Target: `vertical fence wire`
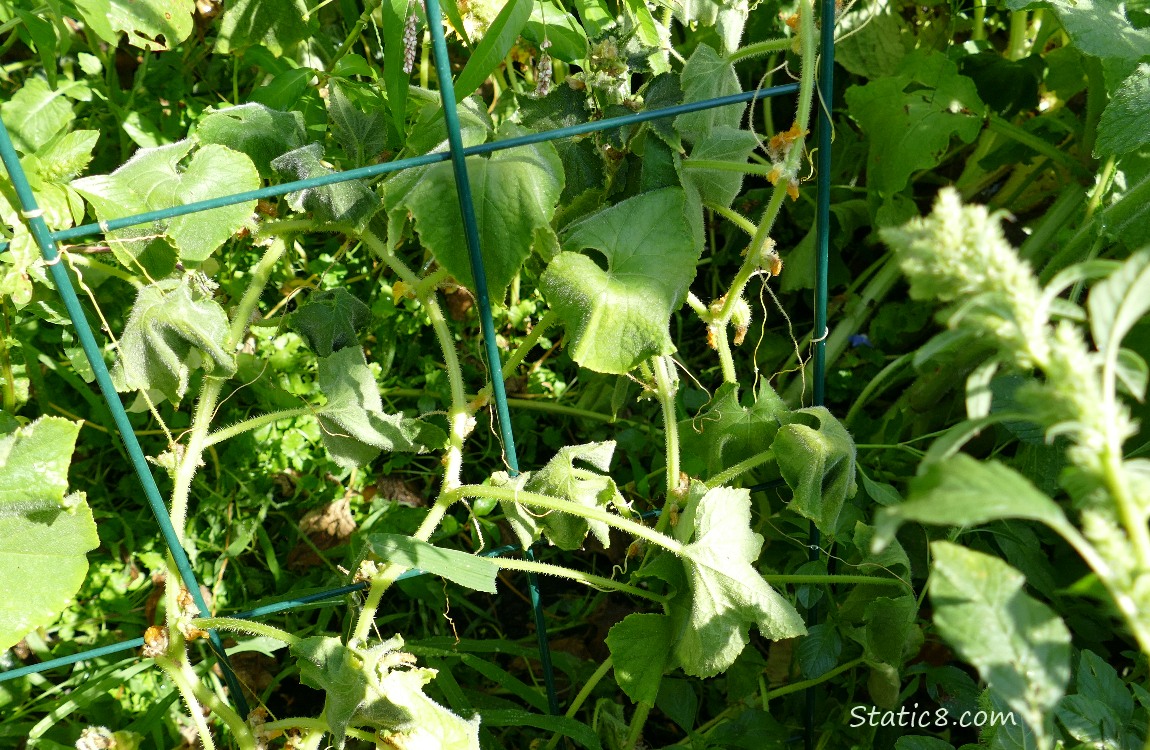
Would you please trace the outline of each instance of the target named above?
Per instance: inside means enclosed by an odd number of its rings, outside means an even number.
[[[6,127],[0,120],[0,157],[8,172],[21,205],[21,211],[38,245],[101,391],[114,420],[129,457],[185,586],[203,616],[211,615],[187,555],[171,522],[167,510],[133,428],[110,376],[101,351],[64,266],[55,241],[43,217],[43,210],[39,207]],[[209,633],[210,642],[222,665],[226,681],[243,715],[248,713],[242,690],[229,662],[218,632],[212,629]]]

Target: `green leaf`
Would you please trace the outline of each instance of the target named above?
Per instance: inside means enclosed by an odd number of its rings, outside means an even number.
[[[795,495],[789,507],[803,516],[812,520],[822,533],[832,535],[846,499],[854,495],[857,489],[855,481],[855,447],[852,438],[840,422],[823,407],[814,407],[793,412],[786,418],[794,421],[780,427],[772,445],[781,475]]]
[[[1095,57],[1134,60],[1150,53],[1150,30],[1135,28],[1130,22],[1125,11],[1125,4],[1117,0],[1044,0],[1038,3],[1031,0],[1006,0],[1006,7],[1013,11],[1036,7],[1044,7],[1053,9],[1063,27],[1079,50]]]
[[[1050,736],[1049,718],[1062,695],[1070,677],[1070,634],[1060,617],[1049,608],[1023,593],[1024,576],[1000,559],[946,542],[934,542],[929,546],[935,562],[929,588],[935,623],[941,633],[966,661],[974,665],[993,693],[1023,718],[1039,738]]]
[[[574,0],[574,4],[578,11],[580,17],[589,37],[594,39],[600,37],[604,31],[611,29],[616,25],[615,17],[610,11],[603,0]]]
[[[699,44],[684,66],[680,78],[683,95],[682,103],[692,103],[741,92],[741,86],[732,64],[721,56],[711,47],[705,44]],[[732,105],[708,109],[698,112],[679,115],[673,123],[685,141],[692,142],[704,140],[717,129],[723,127],[737,130],[741,124],[744,108]]]
[[[472,189],[481,250],[491,295],[496,302],[502,300],[504,291],[530,253],[536,231],[548,228],[563,188],[562,165],[554,148],[548,143],[495,152],[490,158],[468,157],[467,167]],[[475,289],[452,166],[447,162],[420,169],[409,170],[384,184],[384,202],[392,224],[401,222],[405,213],[412,215],[422,245],[430,250],[440,264],[465,286]]]
[[[269,178],[275,175],[270,163],[278,156],[303,146],[306,141],[304,120],[300,111],[281,112],[256,102],[225,108],[207,114],[198,122],[195,135],[200,142],[219,144],[245,154],[252,160],[262,177]]]
[[[342,644],[338,638],[318,636],[304,639],[291,647],[291,652],[299,659],[301,683],[326,692],[324,717],[331,729],[337,748],[344,748],[347,727],[366,727],[379,732],[382,741],[396,748],[450,748],[454,750],[479,750],[478,717],[467,722],[428,697],[422,690],[437,674],[437,670],[413,666],[415,657],[401,651],[403,640],[398,636],[370,648],[354,649]]]
[[[737,384],[725,383],[716,391],[709,407],[695,417],[678,423],[685,472],[693,476],[713,475],[728,467],[769,450],[779,427],[778,418],[789,411],[779,396],[764,381],[759,394],[750,406],[744,407],[739,401]]]
[[[902,58],[916,45],[914,35],[892,5],[874,5],[861,8],[855,13],[844,15],[836,25],[843,28],[843,36],[835,43],[835,61],[853,74],[871,79],[897,74]]]
[[[382,451],[422,452],[428,447],[441,445],[445,438],[442,432],[429,424],[397,414],[387,414],[383,411],[382,402],[375,379],[367,363],[361,346],[349,346],[319,360],[318,383],[328,402],[317,413],[325,446],[334,461],[348,468],[360,466],[372,460]]]
[[[912,481],[907,502],[882,509],[877,516],[874,549],[881,549],[893,540],[898,527],[907,521],[948,526],[971,526],[1004,519],[1023,519],[1041,522],[1055,530],[1064,529],[1069,525],[1064,513],[1054,502],[1016,471],[994,460],[980,461],[965,454],[957,454],[947,459],[927,465],[923,474]]]
[[[677,593],[668,608],[674,623],[673,661],[690,676],[709,677],[725,671],[748,643],[749,628],[753,623],[765,639],[779,640],[807,633],[801,618],[793,606],[767,583],[753,566],[759,554],[764,539],[750,530],[750,494],[748,490],[719,487],[706,492],[695,507],[680,517],[679,524],[692,528],[694,541],[686,545],[681,562],[687,578],[687,589]]]
[[[475,92],[503,60],[524,28],[531,15],[534,4],[533,0],[508,0],[479,43],[472,51],[465,66],[455,80],[454,89],[456,101],[460,102]]]
[[[0,105],[0,114],[17,150],[25,154],[34,153],[67,127],[75,117],[72,105],[64,96],[62,91],[53,91],[43,79],[30,76],[9,99]]]
[[[729,53],[737,49],[749,11],[748,4],[726,0],[684,0],[673,5],[677,17],[686,25],[714,26],[721,40],[724,53]]]
[[[569,356],[583,367],[609,374],[624,374],[649,357],[674,352],[668,329],[671,315],[683,302],[699,257],[685,213],[687,201],[681,189],[667,188],[635,196],[585,218],[567,228],[562,239],[563,250],[549,263],[541,282],[542,290],[566,327]],[[578,252],[586,247],[600,252],[606,260],[606,270],[587,255]]]
[[[829,672],[837,665],[842,649],[841,637],[832,623],[820,623],[809,627],[807,635],[799,641],[797,651],[798,662],[805,679],[815,679]]]
[[[1129,718],[1124,722],[1113,708],[1102,701],[1081,695],[1065,696],[1056,708],[1055,715],[1071,736],[1088,747],[1106,750],[1124,750],[1137,747],[1143,743],[1136,742],[1132,731],[1129,737],[1125,737],[1129,723]]]
[[[443,577],[463,587],[494,594],[499,567],[493,560],[456,550],[438,547],[411,537],[394,534],[370,534],[365,543],[375,557],[385,562]]]
[[[633,613],[627,616],[609,630],[606,640],[612,659],[616,683],[633,702],[654,704],[665,672],[673,636],[672,621],[667,615]]]
[[[1097,348],[1106,358],[1116,357],[1122,341],[1130,330],[1150,308],[1150,250],[1141,250],[1126,260],[1121,267],[1104,280],[1092,286],[1087,302],[1090,318],[1091,331]]]
[[[368,306],[342,288],[313,292],[305,304],[289,316],[289,325],[306,340],[310,349],[321,357],[326,357],[347,347],[358,345],[358,334],[371,320],[371,313]]]
[[[187,274],[180,278],[163,280],[144,287],[140,290],[119,343],[120,355],[115,374],[123,384],[122,390],[159,390],[171,403],[178,403],[186,392],[191,371],[201,366],[212,376],[231,376],[236,370],[235,355],[221,346],[229,334],[229,323],[225,312],[197,275]]]
[[[260,44],[277,57],[289,52],[301,41],[309,36],[308,9],[303,0],[234,0],[228,3],[219,26],[214,52],[221,54],[241,54],[247,47]]]
[[[902,596],[896,598],[878,597],[867,605],[864,616],[864,654],[868,661],[888,664],[897,669],[901,666],[906,655],[906,646],[911,640],[918,606],[914,596]]]
[[[936,166],[946,154],[952,137],[970,144],[980,131],[987,109],[979,98],[973,81],[958,74],[957,65],[941,53],[916,51],[904,57],[898,76],[880,78],[862,86],[851,86],[845,94],[851,116],[868,135],[867,179],[869,187],[887,198],[905,189],[911,173]]]
[[[1102,114],[1098,127],[1098,135],[1095,150],[1095,157],[1116,154],[1124,154],[1140,148],[1150,143],[1150,131],[1137,126],[1137,122],[1145,122],[1150,116],[1150,64],[1142,63],[1111,96]]]
[[[563,447],[541,470],[509,480],[525,490],[570,501],[592,508],[606,508],[610,503],[621,510],[626,504],[614,481],[607,475],[615,446],[613,441]],[[513,501],[501,501],[500,505],[524,549],[526,549],[544,534],[552,544],[566,550],[580,550],[589,530],[605,548],[610,546],[609,528],[605,523],[563,513],[535,514]],[[576,462],[588,464],[591,468],[577,466]]]
[[[118,42],[120,33],[126,33],[129,45],[148,51],[162,51],[171,49],[188,38],[193,28],[194,0],[74,0],[74,4],[84,20],[86,26],[104,41],[115,47]]]
[[[1080,655],[1079,664],[1076,675],[1076,683],[1077,693],[1087,698],[1099,701],[1113,709],[1122,726],[1128,726],[1134,714],[1134,702],[1129,690],[1113,667],[1096,654],[1089,650],[1083,650]]]
[[[600,750],[601,744],[594,731],[584,723],[564,716],[552,716],[515,709],[481,709],[479,713],[484,727],[525,726],[533,727],[561,734],[570,738],[589,750]]]
[[[88,177],[73,182],[72,186],[92,204],[101,220],[120,218],[144,211],[158,210],[256,189],[262,184],[255,166],[247,156],[220,145],[205,145],[195,150],[185,167],[183,161],[196,145],[193,141],[186,140],[169,145],[140,150],[126,163],[110,175]],[[159,225],[163,233],[169,239],[183,261],[200,262],[206,259],[235,233],[250,224],[255,200],[177,217]],[[128,266],[142,251],[138,241],[116,255]],[[136,237],[141,232],[154,235],[157,228],[153,226],[113,233],[115,239]]]
[[[28,425],[0,437],[0,652],[7,650],[33,629],[52,623],[83,584],[88,566],[85,554],[99,545],[95,522],[81,492],[66,496],[68,469],[81,424],[56,417],[43,417]]]
[[[731,205],[742,189],[744,176],[742,172],[720,169],[694,168],[694,164],[700,161],[713,161],[730,162],[734,165],[746,164],[747,160],[758,144],[758,136],[749,132],[720,126],[697,142],[691,151],[690,157],[682,161],[680,172],[684,185],[690,184],[697,190],[702,201],[726,207]]]
[[[903,736],[898,739],[895,744],[895,750],[954,750],[954,746],[948,742],[937,738],[926,736]]]
[[[349,225],[356,228],[364,226],[379,209],[379,199],[361,180],[348,180],[339,183],[306,189],[285,196],[293,210],[311,212],[316,219],[325,223]],[[332,174],[333,170],[321,163],[324,149],[319,143],[312,143],[281,155],[270,162],[272,168],[292,180],[301,180]]]
[[[97,130],[77,130],[52,139],[37,155],[41,163],[42,176],[49,181],[66,182],[80,174],[92,159],[92,153],[100,134]]]
[[[385,0],[381,2],[382,28],[384,39],[384,58],[383,81],[393,125],[396,132],[402,134],[405,130],[408,92],[410,74],[403,71],[404,44],[403,39],[406,14],[410,4],[407,0]]]
[[[334,126],[333,131],[354,167],[365,166],[373,162],[387,145],[386,119],[383,113],[385,105],[375,90],[365,85],[333,79],[329,85],[328,112]]]
[[[15,12],[32,44],[39,57],[50,86],[55,88],[57,83],[58,48],[56,28],[51,22],[46,19],[22,9],[17,8]]]
[[[545,39],[550,42],[548,53],[555,58],[570,63],[587,57],[588,45],[586,33],[575,17],[550,0],[541,0],[532,4],[532,9],[530,17],[522,32],[522,37],[540,46]]]

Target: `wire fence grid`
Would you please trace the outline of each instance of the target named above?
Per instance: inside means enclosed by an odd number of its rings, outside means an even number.
[[[0,119],[0,156],[20,202],[20,210],[42,254],[153,513],[184,584],[202,613],[210,613],[186,552],[169,517],[166,505],[102,356],[102,352],[60,258],[59,243],[226,206],[448,161],[452,162],[473,277],[500,434],[511,475],[519,471],[495,331],[465,158],[699,111],[797,93],[800,84],[792,83],[590,122],[464,148],[443,28],[433,23],[429,25],[449,144],[449,150],[276,185],[156,211],[53,231],[48,228],[4,123]],[[816,270],[813,372],[815,405],[824,401],[828,247],[829,241],[831,127],[830,118],[834,46],[833,29],[836,12],[834,0],[819,0],[822,23],[820,44],[816,210]],[[140,648],[145,640],[139,637],[46,661],[0,672],[0,682]],[[532,607],[550,713],[560,714],[538,582],[534,573],[528,575]],[[367,583],[356,583],[272,603],[230,616],[238,618],[257,618],[334,600],[365,589]],[[244,716],[249,709],[217,630],[210,631],[210,645],[221,665],[233,701]],[[808,691],[804,745],[813,747],[814,691]],[[428,18],[442,18],[439,0],[425,0]],[[485,553],[489,556],[508,554],[518,548],[507,546]],[[817,555],[818,531],[811,528],[812,555]],[[411,570],[400,578],[422,575],[421,571]],[[808,617],[817,621],[819,613],[812,609]]]

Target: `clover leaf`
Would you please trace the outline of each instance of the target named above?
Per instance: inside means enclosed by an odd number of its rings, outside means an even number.
[[[119,343],[121,357],[114,374],[120,390],[159,390],[171,403],[178,403],[186,392],[191,371],[199,367],[216,376],[231,376],[236,370],[235,354],[224,349],[220,343],[228,337],[229,325],[226,313],[197,275],[187,274],[178,279],[166,279],[144,287],[140,290]]]
[[[692,238],[692,229],[686,217],[686,196],[680,188],[666,188],[638,195],[578,221],[567,229],[562,239],[563,251],[552,259],[542,278],[541,287],[566,328],[569,355],[583,367],[610,375],[626,373],[648,357],[675,352],[669,334],[670,316],[684,300],[701,251]],[[606,268],[579,250],[596,249],[606,260]]]

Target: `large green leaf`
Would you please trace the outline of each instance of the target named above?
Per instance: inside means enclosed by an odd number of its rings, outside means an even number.
[[[261,45],[277,57],[289,51],[309,35],[308,9],[303,0],[233,0],[227,4],[222,20],[219,24],[215,47],[215,52],[223,54],[239,54],[252,45]]]
[[[74,4],[84,20],[86,26],[104,41],[114,46],[118,43],[120,33],[126,33],[129,44],[143,50],[160,51],[171,49],[188,38],[193,28],[194,0],[74,0]]]
[[[187,274],[178,279],[166,279],[144,287],[140,290],[119,343],[121,356],[115,373],[124,390],[158,390],[171,402],[178,403],[187,391],[191,370],[202,366],[210,375],[229,376],[236,371],[235,352],[226,351],[222,345],[229,333],[229,322],[223,309],[195,274]]]
[[[745,407],[739,402],[737,384],[725,383],[717,390],[708,408],[697,416],[679,423],[679,432],[685,471],[694,477],[717,473],[728,467],[769,450],[779,427],[779,417],[789,411],[775,392],[764,381],[758,396],[751,405]]]
[[[371,321],[371,312],[367,305],[341,287],[315,292],[309,296],[306,303],[290,315],[289,325],[307,341],[309,347],[320,357],[326,357],[347,347],[358,345],[358,332]]]
[[[382,451],[422,452],[429,447],[439,447],[445,438],[442,431],[422,421],[384,412],[378,387],[360,346],[349,346],[319,360],[318,385],[328,401],[317,413],[325,446],[334,461],[349,468],[362,465],[372,460]]]
[[[691,676],[710,677],[723,672],[732,664],[747,644],[750,625],[754,624],[765,639],[778,640],[806,634],[806,627],[795,608],[768,584],[754,567],[763,542],[763,537],[750,531],[750,494],[748,490],[719,487],[708,491],[680,517],[678,527],[692,539],[685,547],[681,562],[687,578],[686,590],[679,591],[670,603],[669,610],[674,622],[672,655],[675,663]]]
[[[945,155],[952,137],[970,144],[980,131],[987,109],[979,98],[973,80],[959,75],[957,65],[941,53],[914,51],[902,60],[898,75],[874,80],[863,86],[851,86],[845,95],[851,116],[867,134],[869,140],[867,167],[868,186],[883,196],[890,196],[902,191],[913,171],[935,167]]]
[[[72,186],[92,203],[100,220],[120,218],[144,211],[158,210],[256,189],[262,184],[255,166],[247,156],[221,145],[205,145],[195,150],[185,167],[182,163],[195,146],[194,141],[186,140],[177,143],[138,151],[130,160],[110,175],[93,176],[75,181]],[[204,260],[234,234],[249,224],[255,200],[172,218],[159,226],[184,261],[198,262]],[[122,233],[113,233],[113,237],[132,237],[144,229],[151,234],[155,233],[155,225]],[[138,249],[128,249],[129,257],[118,256],[125,265],[140,253]]]
[[[975,666],[994,694],[1021,716],[1039,737],[1050,736],[1050,716],[1062,696],[1070,676],[1070,634],[1060,617],[1048,607],[1023,593],[1025,577],[1000,559],[947,542],[935,542],[929,545],[935,564],[928,584],[934,612],[934,621],[940,632],[964,659]]]
[[[741,86],[732,64],[706,44],[699,44],[683,68],[680,79],[684,103],[692,103],[741,92]],[[731,105],[703,110],[698,112],[679,115],[674,122],[675,127],[686,141],[692,142],[704,140],[719,128],[738,129],[742,121],[743,107]]]
[[[691,228],[685,215],[686,200],[682,189],[668,188],[638,195],[592,215],[567,228],[562,239],[563,251],[552,259],[540,282],[549,302],[566,327],[569,354],[578,364],[601,373],[619,374],[627,372],[651,356],[669,354],[675,350],[669,335],[670,316],[682,303],[694,274],[700,251],[691,238]],[[597,251],[606,259],[606,270],[589,255],[577,252],[587,248]]]
[[[530,253],[537,231],[548,229],[563,188],[563,168],[554,147],[547,143],[496,152],[490,158],[471,157],[466,160],[483,260],[492,299],[501,300],[505,289]],[[412,216],[421,242],[458,281],[474,290],[474,284],[452,165],[447,162],[407,171],[384,183],[384,201],[391,223],[402,222],[407,212]],[[509,129],[503,135],[514,135]]]
[[[1120,0],[1043,0],[1039,3],[1032,0],[1006,0],[1006,7],[1013,11],[1037,7],[1052,8],[1063,27],[1079,50],[1095,57],[1134,60],[1150,53],[1150,29],[1134,27],[1127,17],[1125,3]]]
[[[497,66],[501,64],[530,18],[535,3],[531,0],[507,0],[501,11],[488,28],[479,44],[471,51],[466,64],[455,80],[454,89],[456,101],[461,102],[477,90]]]
[[[303,146],[306,141],[305,123],[302,114],[296,111],[286,112],[277,111],[257,102],[252,102],[218,110],[205,115],[198,122],[195,137],[202,142],[219,144],[245,154],[252,160],[262,177],[269,178],[275,175],[270,163],[278,156]]]
[[[669,652],[667,647],[672,642],[673,634],[672,619],[665,615],[632,613],[610,629],[605,641],[610,651],[616,681],[620,688],[633,702],[654,704],[667,667]]]
[[[338,638],[319,636],[304,639],[291,647],[291,652],[299,659],[301,683],[326,692],[324,716],[331,730],[337,748],[343,748],[348,727],[365,727],[379,732],[382,742],[394,748],[449,748],[453,750],[479,750],[478,719],[464,720],[428,697],[422,690],[438,673],[433,669],[414,666],[415,657],[401,651],[403,640],[398,636],[370,648],[354,649],[344,645]]]
[[[435,546],[411,537],[394,534],[372,534],[365,540],[371,553],[380,560],[442,577],[467,588],[494,594],[499,567],[492,559],[469,554],[465,552]]]
[[[43,417],[31,424],[0,437],[0,651],[7,650],[34,628],[50,624],[67,605],[82,584],[87,571],[86,553],[99,544],[95,523],[82,493],[66,495],[68,471],[80,424],[56,417]]]
[[[511,481],[524,490],[562,499],[593,508],[604,508],[613,503],[617,509],[624,507],[624,500],[615,483],[607,474],[615,446],[614,441],[564,447],[539,471],[517,477]],[[604,547],[610,547],[609,528],[605,523],[563,513],[536,514],[513,501],[501,501],[501,505],[510,525],[525,550],[544,534],[551,543],[565,550],[580,550],[589,530]],[[576,465],[576,461],[586,464],[591,468]]]
[[[0,104],[0,114],[16,148],[27,155],[33,153],[67,127],[74,117],[72,105],[59,90],[53,91],[44,80],[36,77],[30,77],[23,84],[8,100]]]
[[[965,454],[957,454],[945,460],[929,464],[922,475],[912,481],[908,502],[882,509],[877,518],[873,546],[880,550],[893,540],[899,526],[908,521],[937,525],[960,526],[976,525],[1004,519],[1023,519],[1041,522],[1056,530],[1065,529],[1068,523],[1064,513],[1055,503],[1018,472],[996,461],[979,461]]]
[[[532,4],[531,15],[522,33],[523,37],[539,46],[546,39],[550,44],[547,52],[557,59],[567,62],[577,62],[587,56],[588,44],[586,33],[575,17],[550,0],[542,0]]]
[[[840,422],[823,407],[814,407],[793,412],[783,420],[791,422],[780,427],[772,445],[781,475],[795,495],[789,508],[812,520],[821,532],[828,535],[833,534],[845,500],[856,492],[855,473],[855,447],[852,438]]]
[[[1095,151],[1097,155],[1123,154],[1133,151],[1150,143],[1150,130],[1137,124],[1150,120],[1150,64],[1143,63],[1131,74],[1111,96],[1098,124],[1098,135]]]

